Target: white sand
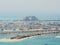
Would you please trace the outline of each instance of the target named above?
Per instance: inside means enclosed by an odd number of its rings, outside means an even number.
[[[7,38],[9,39],[3,38],[5,39],[0,39],[0,42],[12,42],[21,41],[27,39],[34,37],[35,36],[30,36],[32,37],[28,37],[20,39],[11,39]]]
[[[0,39],[0,42],[12,42],[21,41],[27,38],[23,38],[21,39]]]

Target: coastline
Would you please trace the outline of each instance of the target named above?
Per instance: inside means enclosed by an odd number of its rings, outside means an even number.
[[[23,41],[23,40],[35,37],[39,35],[41,36],[50,35],[48,34],[41,34],[43,35],[39,34],[34,34],[36,35],[29,35],[20,37],[19,35],[15,36],[16,37],[6,38],[0,39],[0,42],[12,42]],[[60,38],[60,36],[55,36],[55,38]]]
[[[36,35],[37,36],[32,36],[23,38],[17,39],[19,38],[13,38],[15,39],[8,38],[0,39],[0,42],[14,42],[23,41],[23,40],[32,38],[38,36]],[[55,36],[55,38],[60,38],[60,36]],[[46,36],[44,35],[39,35],[42,36]]]
[[[19,39],[12,39],[8,38],[0,39],[0,42],[12,42],[23,41],[23,40],[35,37],[37,36],[30,36],[32,37],[28,37]]]

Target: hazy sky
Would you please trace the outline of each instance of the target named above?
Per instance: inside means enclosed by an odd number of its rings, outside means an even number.
[[[21,19],[25,17],[26,16],[35,16],[42,20],[45,20],[43,19],[48,20],[46,19],[51,20],[49,19],[54,20],[60,20],[60,0],[0,0],[0,19]]]

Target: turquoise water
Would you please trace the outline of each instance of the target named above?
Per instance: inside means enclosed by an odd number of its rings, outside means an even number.
[[[30,38],[28,38],[24,40],[16,42],[0,42],[0,45],[46,45],[44,44],[51,45],[60,45],[60,38],[55,38],[55,36],[51,35],[53,36],[50,35],[46,35],[48,36],[38,36]]]

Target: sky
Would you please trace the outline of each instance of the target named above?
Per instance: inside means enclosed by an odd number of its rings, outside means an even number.
[[[35,16],[41,20],[60,20],[60,0],[0,0],[0,20],[13,20],[17,19],[20,20],[27,16]]]

